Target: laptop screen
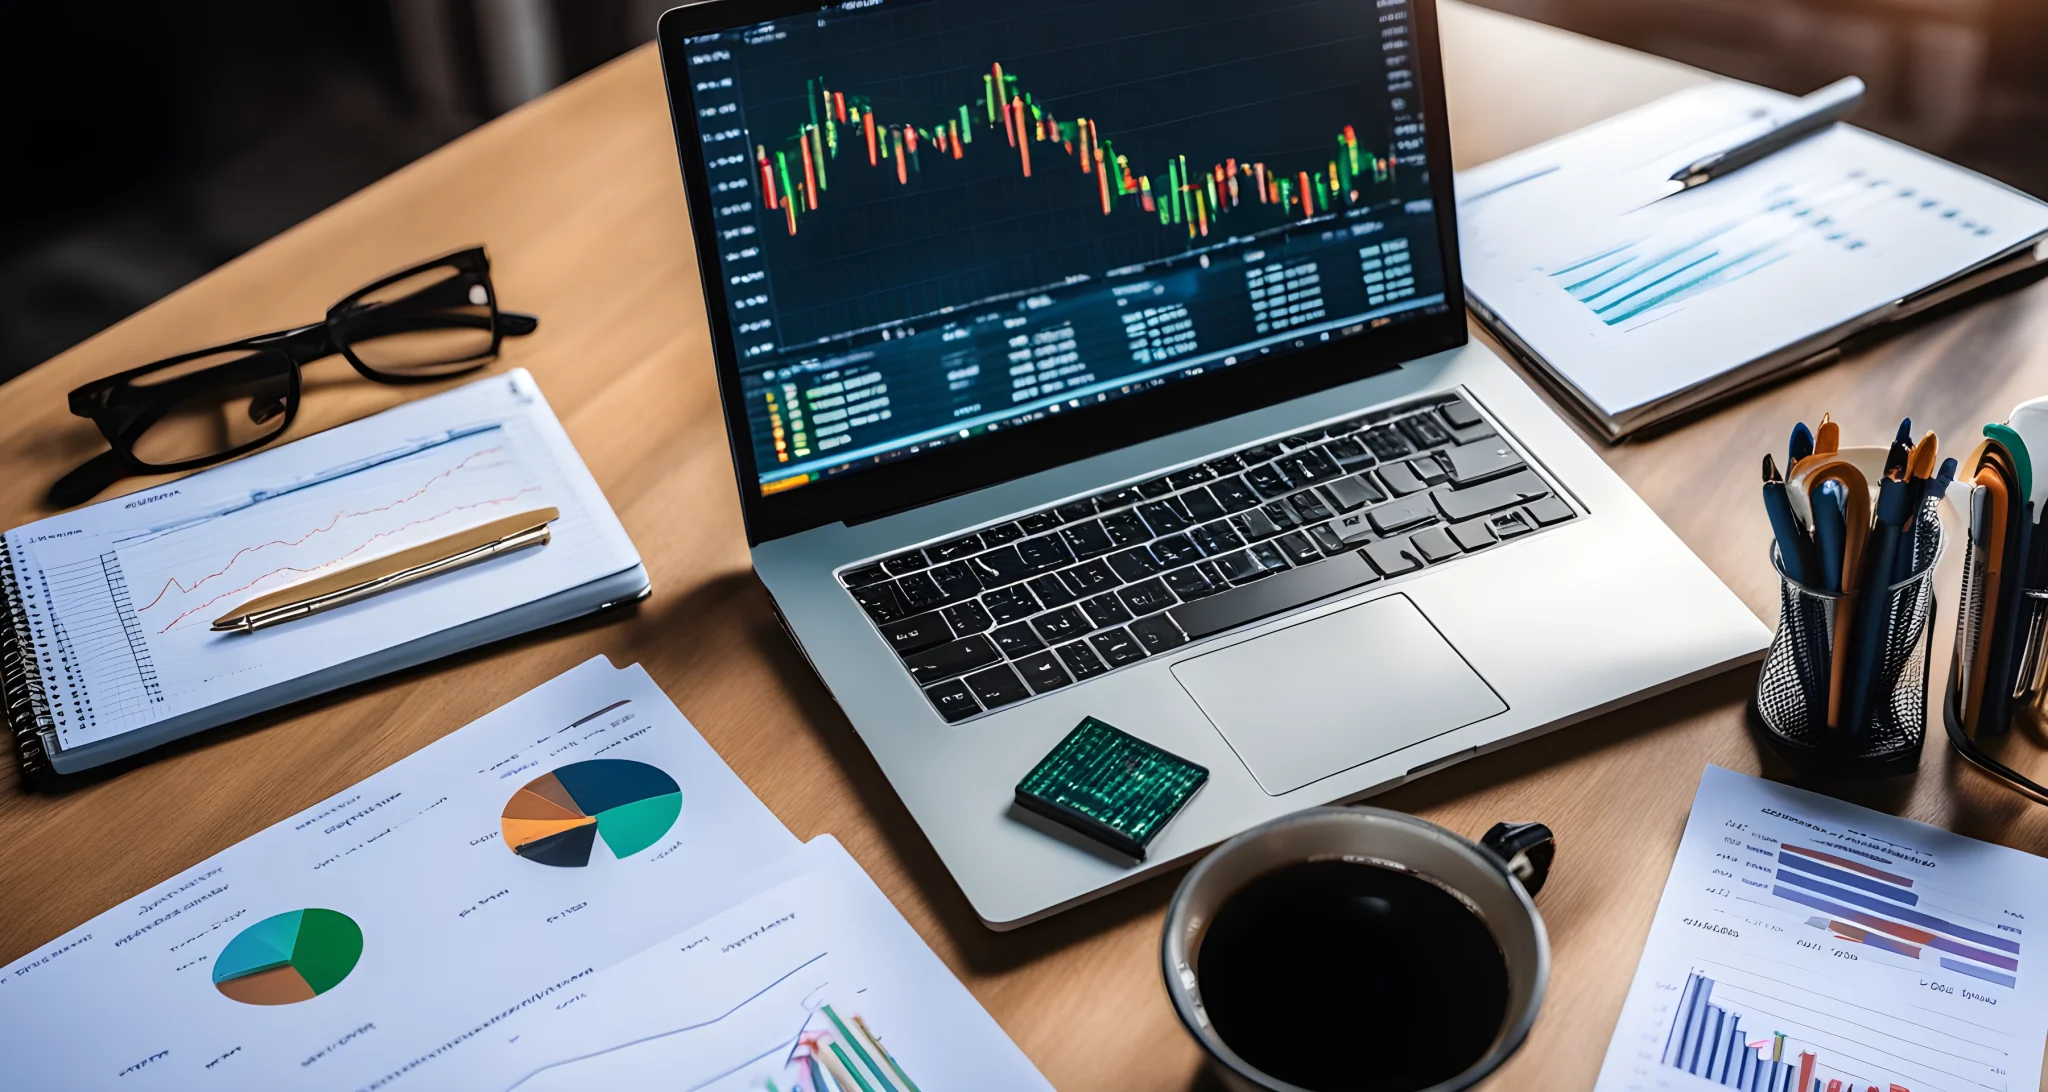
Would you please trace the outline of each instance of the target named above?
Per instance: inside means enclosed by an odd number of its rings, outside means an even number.
[[[761,495],[773,494],[1244,364],[1371,332],[1446,307],[1408,0],[1013,0],[854,0],[815,12],[688,39],[687,69],[709,186],[728,323]]]

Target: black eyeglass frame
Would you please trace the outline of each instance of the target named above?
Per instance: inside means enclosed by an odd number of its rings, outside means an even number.
[[[304,366],[333,355],[342,355],[361,376],[375,382],[398,385],[434,382],[482,368],[499,354],[504,337],[531,334],[539,324],[536,316],[500,310],[485,251],[479,245],[400,270],[352,292],[330,308],[321,322],[235,340],[148,363],[80,386],[67,395],[70,413],[93,421],[112,448],[72,471],[51,488],[50,499],[61,506],[79,502],[124,476],[194,470],[226,461],[268,444],[289,430],[298,413]],[[371,309],[360,304],[365,296],[435,269],[452,268],[469,277],[452,279],[466,295],[473,284],[484,287],[488,317],[490,345],[473,355],[440,362],[444,370],[412,374],[381,371],[357,354],[348,325]],[[211,388],[231,386],[235,376],[220,374],[221,367],[267,377],[284,374],[283,422],[268,434],[224,451],[174,462],[153,462],[135,454],[133,444],[183,397],[180,379],[141,389],[135,381],[192,361],[239,351],[250,355],[194,374],[192,380]],[[441,314],[420,323],[418,330],[470,327],[459,315]],[[137,396],[124,400],[119,396],[132,390]]]

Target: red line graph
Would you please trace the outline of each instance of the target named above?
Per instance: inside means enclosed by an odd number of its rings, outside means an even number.
[[[175,577],[169,579],[150,602],[140,607],[138,611],[152,609],[174,588],[182,594],[191,594],[209,581],[224,576],[245,556],[273,546],[296,546],[311,540],[314,536],[332,531],[343,519],[353,518],[389,512],[422,496],[435,484],[466,468],[474,460],[503,450],[501,446],[476,451],[453,466],[430,478],[410,494],[381,507],[352,511],[339,511],[326,525],[312,529],[297,539],[278,539],[238,549],[221,568],[200,578],[187,587]]]
[[[268,578],[283,573],[311,574],[330,567],[355,555],[379,540],[390,537],[412,528],[461,512],[511,502],[528,493],[541,491],[539,486],[527,486],[510,495],[453,507],[445,510],[372,535],[350,550],[318,565],[306,568],[291,566],[280,566],[255,578],[242,586],[225,591],[179,614],[157,633],[165,633],[193,614],[204,611],[221,600],[249,590]]]

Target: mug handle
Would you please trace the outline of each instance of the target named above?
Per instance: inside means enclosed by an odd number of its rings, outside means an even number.
[[[1535,896],[1545,884],[1556,853],[1555,837],[1551,830],[1542,823],[1527,822],[1523,823],[1497,823],[1481,838],[1480,845],[1499,857],[1511,875],[1520,881],[1530,896]]]

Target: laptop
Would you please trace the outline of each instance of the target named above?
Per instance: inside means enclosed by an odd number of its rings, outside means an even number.
[[[1760,656],[1766,628],[1499,358],[1467,338],[1435,13],[1428,0],[1008,0],[711,0],[666,12],[658,34],[752,563],[783,622],[985,924],[1010,929],[1133,882],[1265,820],[1308,806],[1351,800]],[[1016,782],[1088,716],[1209,769],[1209,779],[1136,860],[1015,806]]]

